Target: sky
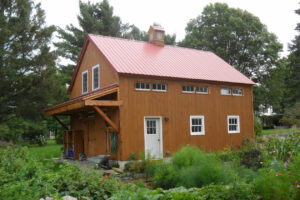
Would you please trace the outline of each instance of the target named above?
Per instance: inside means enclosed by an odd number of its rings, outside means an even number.
[[[288,43],[291,43],[297,33],[295,30],[296,25],[300,20],[300,16],[296,15],[294,11],[298,8],[300,8],[299,0],[221,0],[219,1],[211,0],[135,0],[109,0],[112,7],[113,5],[115,15],[120,17],[123,23],[133,24],[143,31],[148,31],[149,27],[154,22],[161,24],[168,34],[176,34],[176,40],[179,41],[183,39],[185,35],[185,28],[190,19],[195,18],[200,15],[206,5],[217,2],[226,3],[231,7],[245,10],[260,18],[261,22],[267,26],[269,32],[273,33],[277,36],[279,41],[283,44],[283,51],[281,55],[284,56],[288,54]],[[41,2],[42,7],[46,13],[46,23],[49,25],[55,25],[64,28],[66,25],[71,24],[78,26],[77,16],[79,13],[79,0],[35,0],[35,2]],[[101,2],[101,0],[90,0],[92,3]],[[87,0],[82,0],[83,2],[87,2]]]

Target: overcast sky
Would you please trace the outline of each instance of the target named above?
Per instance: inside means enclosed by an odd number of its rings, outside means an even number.
[[[219,2],[227,3],[229,7],[240,8],[249,12],[260,18],[261,22],[266,25],[269,31],[275,33],[280,41],[284,46],[284,51],[283,55],[287,54],[288,45],[297,33],[294,29],[295,29],[297,23],[300,22],[300,16],[296,15],[294,11],[298,8],[300,8],[299,0],[226,0],[217,1],[213,0],[156,0],[109,0],[110,4],[114,7],[114,14],[120,17],[123,23],[133,24],[142,30],[147,31],[150,25],[156,22],[162,25],[168,34],[176,34],[177,40],[178,41],[183,39],[185,35],[185,28],[189,20],[200,15],[204,7],[210,3]],[[67,25],[71,23],[78,26],[77,16],[79,13],[79,0],[35,0],[35,2],[41,2],[43,8],[46,12],[46,21],[48,25],[55,25],[63,28]],[[102,0],[91,0],[91,2],[99,2]],[[87,2],[87,0],[83,0],[82,1]]]

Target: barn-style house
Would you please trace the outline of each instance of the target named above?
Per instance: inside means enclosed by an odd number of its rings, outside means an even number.
[[[201,147],[209,151],[216,151],[228,146],[239,147],[245,138],[254,138],[252,90],[253,82],[212,52],[198,50],[174,46],[164,45],[164,30],[159,27],[151,26],[149,30],[149,42],[144,42],[90,34],[87,37],[69,87],[70,100],[45,110],[46,116],[52,116],[59,121],[59,115],[69,115],[71,120],[70,128],[62,123],[66,130],[64,136],[65,149],[66,155],[77,159],[82,152],[88,157],[100,155],[111,155],[111,159],[121,161],[128,161],[130,153],[148,153],[157,158],[169,156],[183,146],[188,144]]]

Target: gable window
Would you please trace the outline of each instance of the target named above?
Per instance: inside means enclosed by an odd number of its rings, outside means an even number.
[[[228,116],[227,117],[228,129],[228,133],[240,133],[240,123],[239,116],[235,116],[232,115]]]
[[[135,87],[136,90],[150,90],[150,83],[142,82],[136,82]]]
[[[224,95],[231,95],[231,89],[229,88],[222,88],[221,90],[221,94]]]
[[[83,72],[82,73],[82,94],[84,94],[88,92],[88,71],[87,70]]]
[[[195,91],[195,90],[194,86],[183,86],[182,89],[183,92],[190,93],[194,93]]]
[[[150,35],[150,41],[152,41],[154,36],[153,37],[153,32],[151,32]]]
[[[199,116],[190,116],[190,134],[193,135],[205,135],[204,118],[205,117],[201,115]]]
[[[232,89],[232,94],[238,96],[242,96],[242,89]]]
[[[162,40],[162,33],[161,32],[157,32],[157,38],[158,40]]]
[[[208,94],[208,87],[197,86],[196,89],[196,93],[207,94]]]
[[[167,85],[166,84],[158,83],[153,83],[152,88],[153,91],[166,91],[167,89]]]
[[[95,90],[99,89],[100,85],[100,81],[99,77],[100,77],[99,65],[95,65],[92,69],[92,80],[93,78],[92,82],[92,86],[93,90]]]

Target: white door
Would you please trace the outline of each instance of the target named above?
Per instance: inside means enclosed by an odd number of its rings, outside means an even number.
[[[162,133],[161,118],[159,117],[145,117],[144,128],[145,149],[146,158],[150,152],[151,157],[158,158],[162,158],[162,151],[163,153],[162,146]]]

